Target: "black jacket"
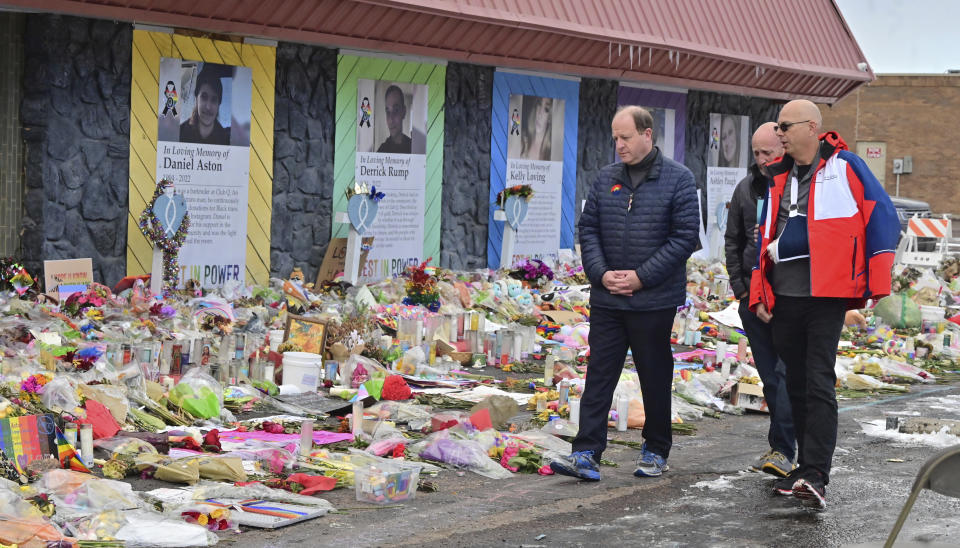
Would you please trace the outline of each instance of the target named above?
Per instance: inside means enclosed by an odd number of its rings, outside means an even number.
[[[638,311],[665,309],[682,305],[685,301],[686,273],[685,266],[698,241],[699,213],[696,187],[691,170],[659,153],[649,171],[647,178],[632,191],[626,166],[620,162],[603,168],[589,192],[579,223],[579,236],[584,270],[591,283],[591,306]],[[609,270],[635,270],[644,287],[629,297],[611,294],[602,284],[603,274]]]
[[[730,201],[725,236],[725,246],[726,266],[730,279],[730,286],[736,297],[749,293],[752,270],[757,261],[757,246],[754,230],[757,220],[757,201],[767,195],[768,179],[760,172],[758,165],[754,164],[749,168],[747,177],[740,181],[734,191]]]

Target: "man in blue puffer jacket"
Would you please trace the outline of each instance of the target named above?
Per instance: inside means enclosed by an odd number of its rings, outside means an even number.
[[[677,307],[685,303],[685,264],[697,244],[700,212],[693,175],[686,167],[665,157],[653,144],[653,120],[648,111],[636,106],[621,107],[612,121],[612,133],[621,162],[604,167],[591,188],[579,224],[582,261],[591,284],[590,355],[585,390],[581,403],[580,426],[571,455],[555,461],[550,466],[557,473],[594,481],[601,479],[597,464],[606,445],[608,414],[629,346],[639,375],[646,418],[643,430],[644,443],[634,476],[658,476],[668,469],[666,463],[672,443],[671,422],[671,391],[673,368],[670,335]]]

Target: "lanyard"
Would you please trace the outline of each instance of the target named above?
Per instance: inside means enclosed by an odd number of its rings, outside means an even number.
[[[799,186],[797,177],[792,175],[791,182],[791,197],[789,209],[789,217],[795,217],[799,215],[799,212],[797,204],[799,190],[798,187]]]

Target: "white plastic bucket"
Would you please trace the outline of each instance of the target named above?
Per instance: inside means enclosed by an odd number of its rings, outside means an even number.
[[[290,384],[295,385],[305,392],[316,392],[322,375],[322,358],[318,354],[302,352],[284,352],[283,359],[282,385]]]

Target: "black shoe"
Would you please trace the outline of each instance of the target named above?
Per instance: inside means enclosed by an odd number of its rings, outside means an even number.
[[[817,479],[799,479],[793,487],[793,495],[801,500],[802,504],[806,507],[821,510],[825,509],[826,505],[825,490],[825,484]]]
[[[784,477],[776,480],[773,484],[774,493],[785,496],[793,495],[794,484],[801,480],[799,468],[795,468]]]

